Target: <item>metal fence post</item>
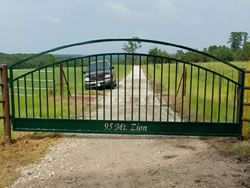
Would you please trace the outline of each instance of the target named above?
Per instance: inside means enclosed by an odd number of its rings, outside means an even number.
[[[2,118],[4,119],[4,137],[5,143],[10,144],[11,142],[11,133],[10,116],[9,99],[8,81],[8,69],[7,65],[2,65],[0,66],[1,72],[1,78],[2,94],[2,98],[1,102],[3,103],[3,114]]]

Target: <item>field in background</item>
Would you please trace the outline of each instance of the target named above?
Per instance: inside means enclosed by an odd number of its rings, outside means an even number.
[[[45,70],[40,71],[40,78],[41,82],[39,84],[39,72],[35,72],[33,75],[33,91],[32,88],[32,75],[26,77],[26,92],[25,89],[24,78],[20,81],[14,85],[15,89],[16,113],[18,115],[25,118],[26,114],[30,117],[34,116],[37,117],[54,117],[54,106],[56,108],[56,116],[67,117],[73,118],[76,116],[80,117],[89,109],[88,103],[81,101],[82,91],[84,96],[89,96],[87,95],[96,96],[96,89],[85,89],[84,78],[81,67],[68,67],[64,66],[64,72],[67,80],[69,84],[69,88],[64,79],[63,84],[64,84],[63,97],[61,98],[60,80],[60,76],[59,67],[55,67],[55,72],[53,76],[53,69],[48,67],[47,72],[47,79]],[[117,82],[123,79],[125,75],[125,66],[121,64],[119,65],[114,65]],[[17,77],[26,73],[19,70],[16,72],[14,72],[14,76]],[[0,120],[0,138],[3,134],[3,124]],[[130,73],[132,68],[131,65],[127,65],[126,70],[126,74]],[[40,97],[39,93],[41,93],[41,100],[46,102],[44,103],[40,105],[38,97]],[[102,94],[104,90],[97,90],[98,94]],[[63,108],[61,112],[61,99],[62,100]],[[68,87],[71,94],[68,97]],[[46,105],[47,97],[48,93],[48,106]],[[27,108],[25,108],[26,104],[25,95],[27,100]],[[69,116],[68,105],[71,110]],[[24,69],[24,71],[29,71],[32,69]],[[106,88],[106,92],[109,92],[110,89]],[[2,108],[0,108],[0,114],[2,114]],[[55,96],[53,90],[53,89],[55,86]],[[18,100],[20,101],[20,105],[18,105]],[[76,83],[75,80],[75,72],[76,74]],[[56,106],[53,105],[55,100]],[[74,98],[75,95],[79,97]],[[82,69],[85,70],[86,66]],[[53,81],[55,77],[55,83]],[[70,102],[68,104],[68,98]],[[34,110],[32,109],[34,104]],[[76,105],[77,109],[74,109]],[[49,109],[48,114],[47,109]]]
[[[187,80],[186,95],[183,99],[184,101],[184,109],[183,116],[187,121],[190,117],[190,121],[196,121],[196,111],[198,114],[198,120],[202,122],[203,118],[206,122],[211,120],[211,111],[212,89],[212,74],[207,73],[206,102],[204,111],[204,103],[205,81],[205,71],[200,70],[199,77],[199,87],[197,90],[198,80],[198,70],[193,68],[192,73],[192,88],[190,91],[190,78],[191,70],[190,66],[186,65],[187,71]],[[215,82],[214,89],[213,110],[212,117],[215,122],[219,119],[222,121],[233,121],[234,117],[233,118],[234,96],[235,88],[233,84],[229,84],[228,99],[228,106],[226,109],[227,82],[224,78],[221,81],[221,95],[220,116],[218,115],[219,97],[219,78],[215,77],[214,84]],[[238,79],[238,72],[234,70],[228,66],[221,63],[215,62],[211,62],[209,63],[198,63],[199,65],[218,72],[235,81],[239,80]],[[175,62],[170,65],[170,95],[173,99],[175,96],[175,72],[177,72],[177,85],[178,87],[183,71],[183,64],[180,62],[177,68]],[[163,64],[163,71],[162,94],[166,96],[168,93],[168,64]],[[160,93],[161,77],[161,64],[155,64],[155,76],[156,92]],[[181,113],[181,108],[182,82],[180,89],[176,99],[176,111]],[[149,63],[148,68],[148,74],[152,84],[153,84],[154,70],[154,65]],[[234,62],[233,64],[241,68],[247,68],[248,62]],[[170,100],[170,105],[173,110],[175,107],[175,102]],[[145,75],[147,74],[147,65],[142,65]],[[189,103],[191,99],[191,113],[189,118]],[[226,118],[226,111],[229,114]],[[247,78],[245,82],[247,85]],[[197,92],[198,94],[198,101],[197,98]],[[248,131],[250,133],[250,127]]]

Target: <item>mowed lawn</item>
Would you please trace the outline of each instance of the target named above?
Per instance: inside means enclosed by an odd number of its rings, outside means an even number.
[[[219,120],[221,122],[231,122],[236,121],[236,111],[233,110],[234,106],[236,107],[237,103],[234,101],[235,85],[230,82],[228,83],[226,79],[219,79],[219,76],[215,76],[214,81],[214,91],[212,94],[212,87],[213,77],[212,73],[207,72],[207,79],[206,76],[206,71],[202,70],[198,71],[198,68],[194,67],[192,69],[192,79],[191,76],[191,66],[186,64],[187,72],[186,91],[186,95],[183,99],[183,117],[185,120],[196,121],[196,114],[198,121],[211,121],[211,117],[214,122]],[[170,75],[168,74],[169,70],[169,64],[165,63],[162,65],[159,63],[155,65],[155,76],[156,92],[159,93],[161,92],[161,69],[162,71],[162,95],[167,97],[168,93],[168,79],[170,82],[169,92],[170,102],[171,109],[175,109],[175,78],[177,78],[177,87],[178,89],[183,72],[183,64],[181,63],[176,64],[171,62],[170,67]],[[219,73],[237,82],[238,78],[238,72],[228,66],[218,62],[212,62],[208,63],[196,63],[201,66]],[[176,99],[176,110],[180,117],[182,110],[182,81]],[[148,68],[148,74],[150,78],[151,84],[153,84],[154,72],[154,65],[149,63]],[[234,62],[233,64],[241,68],[247,68],[248,62]],[[143,70],[146,76],[147,72],[147,66],[143,64]],[[247,79],[245,79],[245,83],[247,84]],[[205,80],[207,80],[206,83],[206,89],[205,86]],[[221,82],[221,90],[220,87],[220,80]],[[191,85],[191,79],[192,81],[192,88]],[[213,93],[213,99],[211,98]],[[220,99],[220,105],[218,104]]]

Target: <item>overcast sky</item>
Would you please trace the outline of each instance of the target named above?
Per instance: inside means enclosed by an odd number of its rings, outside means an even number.
[[[141,38],[155,39],[180,44],[195,48],[201,49],[210,45],[228,45],[227,41],[231,31],[245,31],[250,33],[250,0],[0,0],[0,52],[13,53],[22,52],[20,53],[31,52],[35,53],[66,44],[101,38],[117,38],[137,36]]]

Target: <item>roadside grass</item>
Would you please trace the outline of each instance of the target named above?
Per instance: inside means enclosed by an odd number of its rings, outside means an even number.
[[[60,142],[60,135],[53,133],[19,133],[13,135],[15,143],[11,145],[6,145],[0,142],[0,179],[1,179],[0,183],[0,187],[3,188],[9,185],[18,178],[22,174],[18,168],[40,160],[46,153],[49,147],[56,144]]]
[[[205,139],[206,143],[208,143],[210,147],[214,149],[220,153],[225,156],[230,156],[239,157],[244,160],[241,162],[244,162],[245,158],[248,162],[249,161],[250,151],[250,140],[240,141],[235,139],[229,138],[222,138],[224,139],[218,138],[215,138],[211,139]]]
[[[250,155],[250,141],[248,140],[249,141],[245,141],[234,143],[231,147],[231,152],[236,155],[244,156],[246,155]]]
[[[236,107],[237,103],[234,97],[235,89],[238,89],[233,84],[229,82],[228,89],[228,99],[227,96],[227,85],[228,83],[226,79],[221,79],[217,76],[215,76],[214,81],[214,85],[213,100],[212,97],[212,86],[213,78],[212,73],[207,72],[207,77],[206,92],[205,89],[205,79],[206,71],[202,70],[198,71],[198,68],[193,67],[192,72],[192,78],[191,77],[191,66],[186,64],[185,66],[187,69],[186,95],[183,99],[183,116],[184,120],[196,121],[196,119],[199,121],[211,121],[230,122],[236,121],[236,111],[232,110]],[[165,63],[162,65],[159,63],[155,65],[155,79],[156,91],[154,92],[160,93],[161,79],[161,70],[163,71],[162,80],[162,95],[168,95],[168,79],[170,78],[169,96],[175,99],[175,91],[177,90],[183,71],[183,64],[181,63],[177,64],[173,63],[170,64],[170,71],[169,70],[169,64]],[[228,66],[218,62],[212,62],[208,63],[197,63],[201,66],[217,72],[222,74],[235,81],[239,80],[238,79],[238,72]],[[180,117],[181,116],[182,108],[182,82],[180,86],[179,92],[176,97],[176,104],[174,100],[170,100],[170,107],[174,110],[175,108]],[[148,68],[148,74],[151,84],[154,84],[154,65],[149,63]],[[241,68],[247,68],[248,62],[233,62],[233,64]],[[146,76],[147,74],[147,66],[144,64],[142,67]],[[175,77],[177,78],[176,87],[175,86]],[[192,87],[190,87],[191,79],[192,79]],[[248,132],[250,136],[250,128],[248,128]],[[220,81],[221,81],[221,91],[220,88]],[[168,70],[170,73],[168,76]],[[219,106],[219,100],[221,101]],[[247,79],[244,81],[247,82]]]

